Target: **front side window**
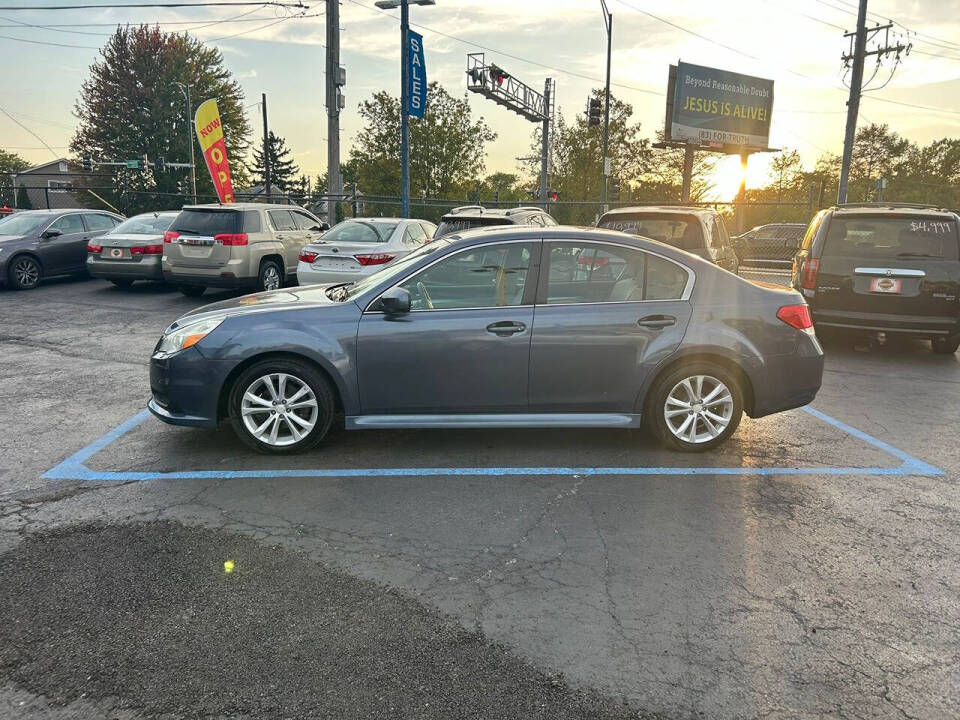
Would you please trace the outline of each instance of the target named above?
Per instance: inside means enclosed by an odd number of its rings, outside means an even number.
[[[267,212],[271,223],[276,231],[288,231],[297,229],[291,214],[289,210],[272,210]]]
[[[439,310],[517,306],[522,304],[531,258],[535,247],[533,243],[508,243],[473,248],[459,252],[425,269],[400,285],[410,293],[412,310]]]
[[[550,247],[546,300],[547,304],[571,304],[681,299],[687,281],[687,272],[677,264],[640,250],[604,244],[554,243]]]
[[[61,217],[50,226],[49,230],[58,230],[63,234],[81,233],[85,231],[80,215],[74,214]]]
[[[320,221],[305,212],[296,210],[291,212],[299,230],[311,230],[320,226]]]
[[[418,246],[422,244],[426,241],[426,237],[419,223],[412,223],[407,226],[404,235],[404,245]]]

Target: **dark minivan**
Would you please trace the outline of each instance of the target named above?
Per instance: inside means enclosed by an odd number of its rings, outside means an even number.
[[[870,333],[882,338],[887,334],[902,334],[931,339],[935,353],[953,354],[960,346],[960,258],[959,216],[952,211],[925,206],[887,203],[838,206],[821,211],[811,221],[793,265],[792,287],[801,291],[809,302],[816,327]]]

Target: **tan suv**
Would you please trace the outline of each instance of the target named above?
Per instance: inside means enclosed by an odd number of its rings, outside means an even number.
[[[298,206],[249,203],[185,206],[165,233],[162,268],[164,280],[177,285],[186,296],[200,296],[208,286],[262,290],[278,289],[287,281],[295,279],[299,252],[303,246],[319,238],[326,226],[311,213]]]

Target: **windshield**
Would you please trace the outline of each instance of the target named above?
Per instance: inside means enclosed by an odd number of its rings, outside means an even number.
[[[380,243],[387,242],[395,230],[399,223],[379,222],[370,222],[358,220],[349,220],[335,226],[322,236],[323,243]]]
[[[685,250],[695,250],[704,246],[700,224],[696,216],[673,214],[620,214],[601,217],[597,227],[615,230],[626,233],[646,237]]]
[[[348,286],[339,286],[346,289],[337,295],[331,295],[332,299],[343,301],[349,300],[359,296],[368,290],[395,277],[402,275],[407,269],[418,262],[423,258],[440,250],[447,246],[449,242],[441,240],[434,240],[406,256],[386,266],[381,270],[364,278],[360,281]]]
[[[958,229],[955,219],[944,217],[893,217],[888,216],[859,216],[843,218],[835,218],[831,221],[823,254],[838,256],[853,256],[859,258],[938,258],[958,260]]]
[[[151,213],[136,216],[126,220],[108,232],[107,235],[128,234],[151,235],[162,235],[170,226],[175,216],[159,216]]]
[[[39,215],[23,213],[24,214],[16,214],[0,220],[0,235],[27,235],[37,231],[41,227],[53,218],[49,215],[45,214]]]
[[[480,218],[476,217],[474,218],[463,218],[443,219],[435,232],[434,237],[439,238],[452,233],[478,227],[502,225],[509,224],[501,217]]]

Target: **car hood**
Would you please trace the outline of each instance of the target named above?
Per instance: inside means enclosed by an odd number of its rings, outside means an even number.
[[[220,317],[224,318],[257,313],[302,309],[309,307],[340,306],[344,303],[331,301],[324,291],[331,285],[313,285],[305,287],[296,287],[251,294],[223,301],[212,303],[192,310],[182,316],[170,326],[170,330],[196,320]]]
[[[11,242],[22,241],[28,237],[24,235],[0,235],[0,244]]]

